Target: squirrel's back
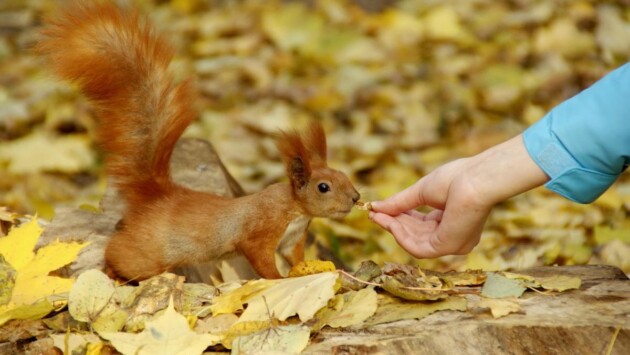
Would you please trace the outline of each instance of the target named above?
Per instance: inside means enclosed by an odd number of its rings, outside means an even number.
[[[75,4],[64,9],[53,17],[48,18],[36,50],[49,58],[50,65],[58,76],[75,83],[92,103],[98,117],[98,140],[107,154],[107,171],[129,204],[152,196],[158,196],[170,187],[169,162],[174,145],[196,114],[193,108],[194,91],[189,80],[175,86],[168,68],[174,52],[173,47],[150,26],[148,22],[135,11],[120,10],[115,4],[89,1]]]

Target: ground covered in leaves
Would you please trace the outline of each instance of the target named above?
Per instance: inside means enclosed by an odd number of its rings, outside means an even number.
[[[249,192],[283,179],[283,169],[270,135],[278,129],[297,127],[312,119],[322,121],[329,136],[331,166],[347,172],[359,186],[365,200],[381,199],[403,188],[445,161],[476,153],[525,129],[552,108],[630,58],[630,8],[626,1],[425,1],[357,2],[322,0],[309,2],[173,0],[169,1],[132,0],[177,46],[178,54],[173,67],[179,78],[194,76],[201,94],[198,103],[200,117],[185,134],[210,139],[232,173]],[[88,104],[68,85],[54,81],[39,58],[28,51],[35,41],[40,16],[54,10],[58,2],[47,0],[4,0],[0,6],[0,206],[50,219],[56,206],[66,204],[95,208],[104,189],[102,158],[93,144],[93,114]],[[369,222],[362,211],[354,211],[344,222],[318,221],[311,228],[337,259],[356,269],[363,260],[416,262],[426,268],[447,270],[524,268],[544,264],[609,263],[630,272],[630,182],[626,175],[593,205],[578,205],[540,189],[500,204],[489,218],[481,243],[470,255],[415,261],[397,246],[392,238]],[[316,250],[310,249],[308,255],[315,258]]]
[[[33,353],[50,353],[56,347],[65,353],[110,354],[113,349],[124,354],[199,354],[209,347],[215,350],[231,349],[234,354],[270,352],[286,354],[299,353],[309,344],[309,340],[324,327],[358,329],[399,320],[423,318],[438,311],[457,311],[475,314],[488,313],[497,318],[521,312],[520,299],[528,289],[549,294],[580,288],[581,278],[559,275],[533,277],[517,273],[473,271],[441,273],[403,264],[387,263],[382,267],[371,261],[364,261],[354,274],[336,270],[332,262],[315,260],[301,263],[292,269],[288,278],[277,280],[258,279],[245,282],[229,282],[214,286],[203,283],[185,283],[184,277],[166,273],[143,281],[136,285],[116,283],[100,270],[93,269],[82,272],[76,280],[48,275],[52,271],[71,262],[87,243],[70,243],[56,242],[33,251],[42,230],[35,218],[11,229],[8,235],[0,240],[0,281],[3,286],[0,296],[0,343],[2,352],[11,352],[7,341],[16,343]]]

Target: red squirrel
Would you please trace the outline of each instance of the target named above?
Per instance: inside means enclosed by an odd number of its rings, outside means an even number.
[[[343,218],[359,199],[359,194],[345,174],[326,166],[326,138],[321,125],[313,123],[303,132],[280,132],[277,142],[290,182],[274,184],[254,194],[236,198],[228,198],[188,189],[173,183],[169,171],[169,162],[175,143],[197,114],[193,108],[196,92],[190,80],[176,84],[167,68],[174,54],[174,48],[136,11],[125,11],[110,3],[88,1],[72,5],[46,20],[36,50],[47,58],[56,76],[76,84],[91,103],[97,115],[97,139],[106,153],[106,171],[127,204],[122,226],[109,240],[105,253],[106,264],[117,275],[126,279],[141,280],[180,266],[214,260],[235,252],[242,253],[261,277],[280,278],[275,262],[276,249],[292,266],[303,259],[306,230],[313,217]]]

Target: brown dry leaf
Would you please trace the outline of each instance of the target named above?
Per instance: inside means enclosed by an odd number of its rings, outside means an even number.
[[[345,273],[341,273],[341,278],[342,288],[353,290],[358,290],[367,287],[368,283],[382,274],[381,268],[377,264],[370,260],[362,261],[357,271],[351,276]]]
[[[461,272],[454,271],[450,271],[445,273],[441,273],[430,270],[424,270],[425,274],[431,276],[436,276],[445,280],[449,281],[454,286],[475,286],[482,285],[487,278],[487,274],[481,270],[468,270]]]
[[[382,283],[379,286],[391,294],[406,300],[418,301],[437,300],[443,299],[449,296],[445,289],[438,287],[431,287],[413,286],[413,284],[409,283],[404,284],[394,277],[385,275],[381,276]]]

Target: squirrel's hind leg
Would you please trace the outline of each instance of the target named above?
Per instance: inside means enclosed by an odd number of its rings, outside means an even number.
[[[161,258],[159,256],[161,252],[151,243],[146,243],[138,242],[129,232],[121,231],[111,237],[106,248],[105,253],[106,270],[111,274],[112,273],[127,280],[143,280],[159,274],[168,271],[169,267],[160,262]]]

